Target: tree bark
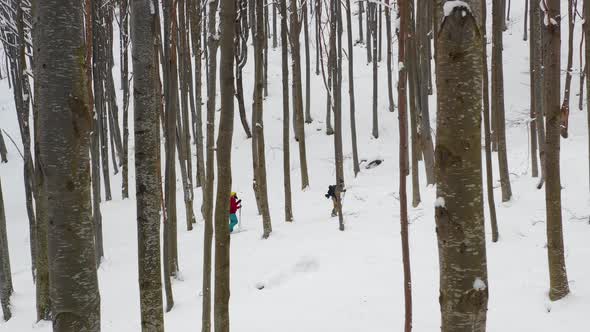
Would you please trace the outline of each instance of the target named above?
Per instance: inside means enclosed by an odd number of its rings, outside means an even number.
[[[436,34],[436,51],[437,104],[438,108],[437,121],[436,160],[437,200],[435,207],[435,217],[439,251],[440,281],[441,331],[446,332],[457,331],[485,332],[488,295],[482,180],[481,147],[482,71],[481,0],[471,0],[462,5],[457,5],[444,17],[440,4],[436,9],[442,22]]]
[[[487,33],[485,29],[483,32],[482,54],[483,94],[483,111],[484,135],[486,162],[486,181],[487,197],[490,217],[490,221],[492,232],[492,241],[497,242],[499,238],[495,203],[493,181],[493,167],[490,126],[490,114],[489,91],[489,81],[487,55]],[[485,1],[482,1],[482,26],[487,26],[487,5]]]
[[[283,117],[283,165],[284,183],[285,209],[285,221],[289,222],[293,222],[292,202],[290,160],[290,131],[289,88],[289,71],[288,48],[287,4],[285,0],[280,0],[281,32],[282,80],[282,95]]]
[[[507,156],[506,127],[505,120],[504,91],[503,58],[503,31],[504,13],[502,3],[503,0],[494,0],[492,11],[493,40],[492,47],[492,97],[491,110],[495,117],[496,124],[495,131],[497,135],[498,145],[498,159],[502,192],[502,201],[505,202],[511,200],[512,194]]]
[[[34,49],[43,50],[36,61],[35,76],[39,83],[39,114],[40,126],[39,141],[41,162],[45,176],[44,189],[47,194],[48,242],[49,271],[53,326],[53,331],[100,331],[100,300],[96,269],[96,261],[91,213],[89,146],[91,115],[89,108],[85,74],[84,13],[81,1],[46,0],[38,3],[33,27],[35,34]]]
[[[263,89],[264,85],[263,72],[262,54],[266,37],[264,31],[263,0],[255,0],[256,4],[256,13],[255,17],[256,21],[256,33],[254,37],[255,69],[255,75],[253,103],[253,124],[256,138],[255,142],[256,146],[256,156],[257,160],[255,172],[256,174],[255,181],[255,185],[258,191],[260,202],[260,211],[263,221],[263,238],[266,239],[270,236],[272,229],[268,200],[264,135],[263,110]],[[302,108],[301,110],[301,122],[303,122]],[[301,136],[300,142],[305,140]]]
[[[5,211],[3,197],[1,181],[0,182],[0,303],[2,308],[4,321],[8,321],[12,317],[10,296],[13,294],[13,288],[10,263],[9,250],[7,236]]]
[[[561,34],[561,29],[559,23],[553,24],[551,20],[559,22],[560,12],[560,0],[548,0],[546,3],[548,8],[545,14],[549,16],[550,25],[543,25],[543,32],[546,42],[544,50],[546,52],[545,75],[544,103],[546,107],[546,153],[545,168],[546,184],[545,188],[547,221],[547,243],[550,283],[549,298],[553,301],[561,299],[569,293],[569,289],[565,262],[562,224],[560,166],[560,94]]]
[[[233,74],[234,60],[234,45],[236,13],[235,6],[236,2],[232,0],[222,0],[221,5],[221,38],[220,71],[221,113],[219,130],[217,142],[217,161],[218,176],[215,215],[215,296],[214,318],[215,332],[230,332],[229,306],[230,292],[230,237],[228,223],[229,215],[228,205],[230,198],[232,179],[231,156],[234,119],[234,78]]]
[[[352,31],[351,6],[351,0],[346,0],[347,31],[348,43],[348,85],[349,99],[350,115],[351,135],[351,139],[353,159],[353,170],[356,177],[360,171],[359,162],[357,142],[356,121],[355,93],[354,86],[354,53]],[[360,11],[358,15],[362,15]]]
[[[134,103],[134,122],[135,156],[138,242],[138,266],[142,331],[164,331],[164,325],[162,291],[162,279],[160,253],[160,209],[162,200],[159,173],[160,157],[159,152],[160,140],[158,98],[156,72],[159,68],[154,46],[155,39],[156,17],[155,12],[150,12],[150,6],[154,6],[152,0],[131,0],[131,9],[133,14],[131,18],[131,34],[134,81],[133,99]]]
[[[217,55],[219,40],[214,37],[215,33],[210,33],[217,30],[217,23],[216,16],[217,14],[218,0],[209,1],[209,9],[207,14],[208,22],[208,57],[207,90],[208,95],[207,106],[206,133],[206,176],[203,199],[204,205],[204,220],[205,218],[203,261],[203,287],[202,291],[203,295],[202,312],[202,332],[209,332],[211,328],[211,276],[212,262],[213,212],[214,178],[215,174],[214,165],[214,143],[216,97],[217,63]]]
[[[561,120],[560,124],[561,136],[564,138],[568,138],[568,125],[570,105],[571,85],[572,77],[573,55],[574,30],[576,18],[577,1],[572,0],[568,0],[568,44],[567,65],[564,96],[561,108]]]
[[[407,42],[409,14],[408,9],[408,1],[401,1],[399,4],[399,48],[398,47],[400,67],[398,74],[398,86],[399,152],[399,172],[400,182],[399,186],[400,208],[400,224],[402,239],[402,256],[404,276],[404,291],[405,311],[404,332],[410,332],[412,328],[412,308],[411,275],[409,249],[408,214],[407,205],[408,205],[406,188],[408,156],[407,99],[407,70],[405,65],[406,59],[406,49]],[[389,5],[389,0],[385,2]]]
[[[293,83],[292,87],[293,93],[293,104],[294,120],[296,138],[299,144],[299,154],[301,173],[301,185],[303,190],[309,186],[309,179],[307,163],[306,142],[305,133],[304,116],[302,92],[301,75],[300,43],[299,38],[301,30],[301,21],[297,14],[297,1],[291,1],[291,16],[290,14],[291,32],[290,39],[291,45]]]

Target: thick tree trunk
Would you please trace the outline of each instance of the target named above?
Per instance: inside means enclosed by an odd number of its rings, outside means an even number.
[[[438,99],[436,158],[437,199],[435,206],[435,215],[440,265],[440,281],[441,331],[446,332],[484,332],[486,328],[486,319],[488,296],[482,180],[481,147],[482,70],[481,0],[471,0],[465,2],[469,7],[460,4],[451,9],[448,16],[440,16],[443,20],[436,34],[436,73]],[[442,14],[440,5],[436,10]]]
[[[215,291],[214,324],[216,332],[230,332],[229,302],[230,296],[230,237],[228,224],[229,216],[228,204],[230,199],[232,180],[231,156],[234,119],[234,78],[233,74],[234,62],[234,46],[236,11],[235,1],[223,0],[221,4],[221,36],[220,73],[221,111],[219,131],[216,147],[218,176],[215,215]]]
[[[560,166],[560,94],[561,34],[561,29],[559,23],[542,26],[546,43],[544,50],[546,54],[544,89],[543,93],[547,119],[546,128],[546,154],[545,167],[546,185],[545,189],[547,221],[547,243],[550,283],[549,298],[553,301],[559,300],[567,295],[569,291],[565,260],[562,225]],[[558,22],[560,14],[560,0],[547,0],[547,14],[550,21],[554,20]]]
[[[531,1],[531,46],[533,49],[533,60],[534,64],[533,73],[533,78],[534,82],[532,95],[535,101],[533,108],[535,115],[535,125],[537,133],[538,150],[541,174],[537,188],[541,189],[545,180],[545,108],[543,94],[543,80],[545,71],[543,63],[545,61],[542,49],[543,41],[543,34],[542,29],[543,15],[540,9],[539,2]]]
[[[35,77],[39,82],[38,99],[39,111],[39,143],[41,162],[45,176],[44,189],[47,195],[48,245],[50,288],[53,325],[53,331],[100,331],[100,301],[97,278],[93,228],[91,214],[89,143],[92,116],[89,108],[85,74],[84,17],[82,2],[71,1],[47,0],[38,3],[33,28],[35,32],[34,49],[42,50],[36,60]]]
[[[162,291],[162,280],[160,252],[160,209],[162,200],[159,173],[160,158],[159,151],[160,141],[158,97],[156,94],[157,88],[156,70],[159,70],[154,44],[155,39],[156,15],[150,11],[151,0],[131,0],[132,15],[131,20],[132,27],[131,34],[134,81],[133,99],[134,103],[134,122],[135,156],[138,241],[138,261],[141,319],[142,331],[164,331],[164,325]]]

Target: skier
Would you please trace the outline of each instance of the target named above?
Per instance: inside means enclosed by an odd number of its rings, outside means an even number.
[[[238,219],[236,215],[236,212],[242,207],[241,204],[241,199],[239,199],[235,191],[231,193],[230,204],[230,233],[233,232],[234,227],[238,224]]]

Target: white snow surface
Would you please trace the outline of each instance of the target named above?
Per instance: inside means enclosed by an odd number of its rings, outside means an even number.
[[[353,176],[349,129],[344,132],[344,164],[347,193],[342,205],[347,230],[339,232],[337,218],[330,218],[331,202],[324,197],[327,187],[335,182],[333,137],[325,135],[325,91],[321,77],[312,76],[311,110],[314,122],[305,126],[311,186],[307,191],[300,191],[300,170],[296,142],[291,139],[291,168],[295,222],[285,224],[283,216],[281,62],[280,49],[269,49],[269,95],[264,104],[267,168],[273,233],[268,240],[261,240],[262,226],[252,191],[251,142],[245,136],[236,113],[232,160],[233,188],[243,200],[241,223],[246,231],[231,235],[231,289],[230,308],[231,330],[235,332],[319,332],[402,331],[404,316],[403,274],[399,224],[398,131],[398,114],[388,112],[385,59],[379,70],[379,93],[380,139],[371,138],[371,70],[366,64],[364,49],[360,44],[356,51],[355,73],[359,151],[361,160],[379,156],[383,163],[372,169],[362,169],[358,177]],[[563,219],[566,264],[572,294],[557,302],[550,302],[547,295],[549,284],[546,246],[544,190],[536,190],[537,179],[532,178],[528,139],[529,107],[528,44],[522,41],[524,2],[514,2],[507,31],[504,35],[507,137],[513,196],[509,203],[500,203],[500,185],[495,189],[500,237],[499,242],[493,244],[486,205],[486,233],[489,298],[487,328],[491,332],[520,331],[550,332],[557,331],[588,331],[590,300],[590,247],[587,112],[577,110],[578,75],[574,76],[569,138],[562,141],[561,151]],[[140,317],[138,282],[133,129],[130,125],[130,200],[121,200],[120,175],[112,176],[113,201],[101,203],[104,232],[105,259],[98,271],[101,302],[102,332],[140,331]],[[35,323],[35,289],[31,277],[28,227],[22,176],[22,162],[15,148],[5,134],[10,163],[0,165],[15,293],[12,298],[13,319],[0,323],[0,332],[51,332],[51,322]],[[420,163],[422,205],[409,209],[409,226],[413,305],[413,332],[432,332],[440,329],[438,252],[433,207],[437,197],[435,188],[425,186],[425,171]],[[178,199],[179,261],[183,280],[173,280],[175,308],[165,315],[166,331],[199,331],[201,322],[201,302],[203,222],[199,219],[194,231],[184,230],[184,202]],[[20,144],[19,131],[11,93],[4,79],[0,84],[0,126]],[[249,114],[253,82],[253,62],[249,61],[244,74],[246,103]],[[349,128],[347,73],[343,71],[343,128]],[[432,126],[435,131],[436,90],[429,100]],[[195,188],[195,214],[200,219],[201,191]],[[119,61],[115,58],[115,84],[119,84]],[[494,180],[498,181],[497,155],[494,155]],[[574,55],[574,70],[580,67],[578,57]],[[577,41],[582,27],[578,24],[575,31]],[[562,13],[566,13],[567,1],[562,1]],[[564,60],[568,43],[562,42]],[[562,29],[564,41],[568,30]]]
[[[486,285],[484,281],[481,278],[477,277],[474,281],[473,285],[473,289],[477,290],[478,291],[482,291],[486,289]]]
[[[470,6],[466,2],[457,0],[454,0],[450,1],[446,1],[443,6],[443,8],[444,16],[448,16],[452,13],[455,8],[462,8],[467,11],[471,12]],[[465,11],[464,13],[463,11],[462,16],[466,16],[466,15]]]

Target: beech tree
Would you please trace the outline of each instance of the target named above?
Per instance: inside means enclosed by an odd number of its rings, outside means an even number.
[[[569,292],[569,288],[565,262],[562,223],[560,167],[560,122],[561,118],[560,103],[561,28],[559,23],[560,11],[560,0],[546,0],[546,8],[541,8],[548,17],[550,24],[543,25],[543,37],[546,43],[544,49],[546,62],[544,66],[545,73],[543,95],[546,108],[546,140],[545,177],[546,181],[545,192],[545,197],[547,220],[546,224],[547,230],[547,245],[550,282],[549,297],[553,302],[566,296]]]
[[[436,170],[437,198],[435,206],[435,217],[439,251],[441,326],[441,331],[485,331],[488,297],[488,289],[483,202],[481,148],[482,72],[481,50],[482,46],[482,6],[480,0],[439,3],[436,25],[440,28],[436,32],[437,121],[436,144]],[[442,6],[446,7],[444,11],[448,16],[444,16]]]
[[[70,1],[48,0],[37,2],[33,28],[35,32],[34,49],[42,50],[36,59],[34,76],[39,82],[38,95],[40,156],[44,174],[44,189],[47,195],[48,246],[51,306],[54,331],[100,331],[100,298],[98,290],[94,236],[91,214],[90,174],[89,151],[91,120],[86,86],[84,50],[84,13],[81,1]]]
[[[228,224],[229,216],[228,203],[230,199],[232,180],[231,156],[234,119],[234,46],[236,11],[236,2],[232,0],[222,0],[220,16],[221,20],[220,65],[220,87],[221,113],[218,137],[216,146],[218,178],[215,211],[215,289],[214,324],[216,332],[230,332],[229,304],[230,294],[230,237]],[[257,33],[261,32],[258,26]],[[256,0],[261,3],[264,0]]]
[[[134,103],[134,121],[135,155],[138,243],[138,257],[141,321],[142,331],[164,331],[160,239],[160,211],[161,206],[160,167],[160,138],[158,101],[156,72],[159,68],[154,46],[156,38],[154,30],[156,26],[155,21],[157,17],[150,9],[153,4],[152,0],[131,0],[131,34],[134,83],[133,97]]]

